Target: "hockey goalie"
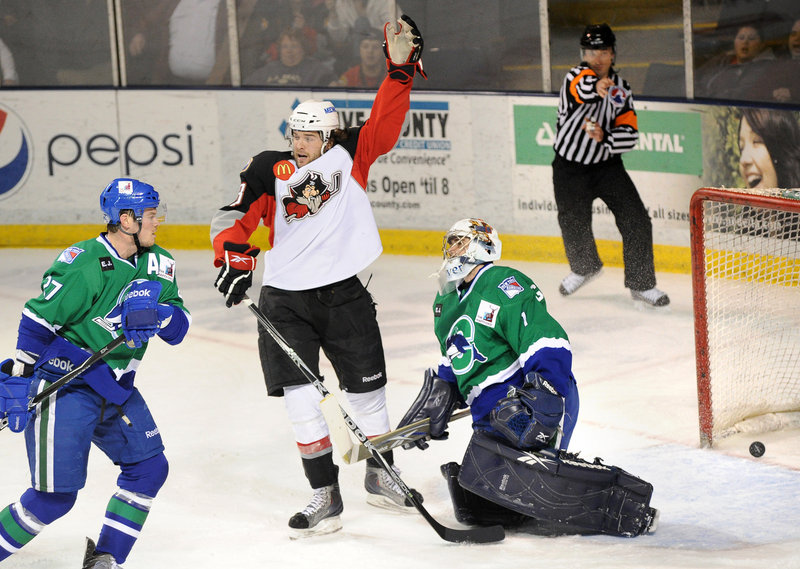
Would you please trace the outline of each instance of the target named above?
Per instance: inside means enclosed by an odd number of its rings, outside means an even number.
[[[631,537],[654,531],[659,513],[649,505],[653,486],[615,466],[605,465],[599,458],[590,463],[567,451],[579,408],[578,390],[572,371],[572,352],[566,332],[547,310],[544,295],[530,278],[518,270],[494,264],[501,256],[501,241],[495,229],[479,218],[458,220],[445,235],[443,245],[444,260],[438,274],[440,288],[433,305],[434,329],[443,355],[437,369],[426,371],[421,391],[400,423],[401,427],[429,417],[431,439],[447,438],[446,424],[454,409],[470,406],[474,430],[461,465],[452,462],[442,466],[458,522],[474,525],[501,525],[541,534],[605,534]],[[426,448],[425,438],[406,445]]]

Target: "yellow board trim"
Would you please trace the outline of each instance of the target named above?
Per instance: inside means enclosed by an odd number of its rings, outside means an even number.
[[[0,225],[0,247],[31,248],[64,248],[76,242],[88,239],[104,230],[103,225]],[[538,262],[566,263],[561,237],[547,236],[501,235],[503,243],[503,259]],[[380,231],[385,253],[440,257],[443,231],[433,231],[402,229],[384,229]],[[204,225],[184,225],[166,224],[158,230],[158,243],[168,249],[210,249],[209,227]],[[690,274],[691,270],[691,257],[689,248],[669,245],[654,245],[656,271]],[[621,241],[598,240],[597,245],[600,256],[606,266],[623,267]],[[268,248],[268,230],[261,226],[251,239],[251,243],[264,249]]]

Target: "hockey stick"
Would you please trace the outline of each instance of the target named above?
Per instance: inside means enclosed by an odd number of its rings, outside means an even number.
[[[501,541],[505,536],[504,529],[499,525],[487,527],[479,527],[467,529],[455,529],[444,526],[433,518],[407,486],[345,410],[339,406],[344,422],[357,439],[368,449],[372,456],[376,460],[403,492],[407,498],[422,515],[442,539],[449,542],[462,543],[485,543]],[[300,370],[306,378],[324,398],[332,395],[318,377],[313,373],[251,299],[245,295],[243,301],[255,316],[261,325],[269,334],[278,345],[290,358]]]
[[[93,354],[85,361],[77,367],[48,386],[35,396],[31,400],[28,405],[28,410],[32,409],[39,403],[51,395],[60,388],[80,375],[95,363],[104,357],[113,350],[125,342],[125,336],[121,334],[120,335]]]
[[[120,335],[93,354],[85,361],[76,368],[48,386],[30,400],[28,404],[28,411],[32,410],[35,406],[58,390],[60,388],[74,379],[121,344],[125,342],[125,335]],[[4,417],[0,422],[0,432],[8,426],[8,419]]]
[[[338,409],[333,412],[331,404],[327,404],[323,407],[322,403],[328,403],[325,399],[321,404],[324,416],[330,427],[332,440],[340,446],[340,454],[343,461],[348,464],[353,464],[371,457],[369,449],[359,442],[354,443],[350,437],[346,426]],[[397,447],[402,445],[406,448],[419,439],[429,439],[430,429],[430,418],[425,418],[371,439],[371,443],[382,454]],[[471,415],[469,408],[454,412],[448,421],[451,422]],[[343,429],[346,439],[340,434]]]

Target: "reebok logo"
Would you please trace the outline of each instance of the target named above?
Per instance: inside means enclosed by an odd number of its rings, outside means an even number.
[[[68,372],[72,371],[74,365],[71,361],[58,358],[51,358],[47,363],[56,369],[63,371]]]
[[[379,379],[383,376],[382,372],[379,372],[371,376],[363,377],[362,378],[362,383],[366,383],[374,381]]]
[[[148,297],[152,294],[150,289],[146,289],[144,290],[136,290],[129,292],[126,296],[125,300],[127,300],[138,297]]]
[[[146,438],[151,438],[157,436],[159,433],[159,429],[157,426],[154,430],[148,431],[145,432]]]

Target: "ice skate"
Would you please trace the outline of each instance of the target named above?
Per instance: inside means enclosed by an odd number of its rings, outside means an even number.
[[[96,545],[92,539],[88,538],[86,540],[86,548],[83,562],[82,569],[121,569],[121,566],[116,563],[116,561],[111,554],[105,553],[98,553],[95,551]]]
[[[367,502],[374,506],[394,510],[405,511],[413,507],[413,503],[382,467],[375,467],[367,465],[366,469],[365,484],[365,488],[368,493],[367,498]],[[410,489],[420,503],[423,501],[422,495],[414,489]],[[391,467],[399,476],[399,469],[392,465]]]
[[[653,307],[662,307],[667,306],[670,302],[670,300],[666,293],[654,287],[644,291],[636,291],[631,289],[631,295],[634,301]]]
[[[338,483],[315,489],[310,502],[302,511],[293,515],[289,521],[290,533],[290,538],[295,539],[330,533],[340,530],[342,526],[340,515],[343,510],[343,504]]]
[[[603,269],[598,269],[598,270],[587,275],[579,275],[571,271],[562,281],[559,287],[559,292],[564,296],[569,296],[586,284],[598,277],[601,273]]]

